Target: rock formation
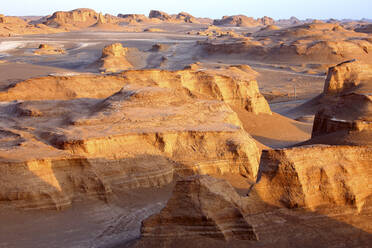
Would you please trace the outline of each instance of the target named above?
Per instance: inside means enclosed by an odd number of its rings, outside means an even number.
[[[144,23],[149,22],[149,18],[142,14],[118,14],[118,18],[122,19],[119,21],[124,23],[131,24]]]
[[[149,18],[152,20],[158,20],[168,22],[177,23],[181,22],[190,23],[200,23],[200,21],[196,18],[190,14],[185,12],[181,12],[176,15],[170,15],[164,12],[156,10],[151,10],[149,14]]]
[[[123,47],[121,43],[115,43],[105,47],[102,51],[102,55],[100,60],[99,62],[100,66],[99,70],[103,72],[116,72],[126,70],[133,68],[133,66],[127,61],[126,57],[128,50],[128,48]]]
[[[60,11],[56,12],[45,21],[42,23],[48,26],[56,28],[62,28],[66,30],[76,30],[84,28],[93,27],[110,24],[111,30],[113,25],[119,22],[119,18],[109,15],[103,15],[102,13],[98,13],[91,9],[77,9],[70,11]],[[118,26],[115,27],[118,28]]]
[[[351,61],[346,61],[339,64],[333,67],[329,68],[326,81],[325,80],[324,93],[326,95],[340,95],[349,91],[355,90],[355,88],[361,84],[365,85],[372,76],[372,65],[362,63],[355,60],[349,60]]]
[[[328,135],[321,142],[344,144],[372,144],[371,138],[372,136],[372,100],[371,96],[372,90],[372,67],[354,60],[352,61],[347,61],[329,69],[328,75],[325,84],[322,102],[322,106],[315,116],[314,125],[312,135],[318,142],[321,138],[320,136]]]
[[[355,29],[356,32],[367,33],[372,33],[372,24],[367,24],[365,25],[364,25]]]
[[[258,238],[251,224],[244,218],[246,205],[243,198],[239,196],[231,185],[222,179],[218,179],[208,176],[194,176],[178,181],[173,191],[172,197],[168,202],[166,207],[158,214],[154,215],[147,219],[142,224],[142,237],[145,239],[195,239],[203,237],[208,237],[217,239],[230,240],[234,239],[243,240],[257,240]]]
[[[186,22],[187,23],[199,23],[199,22],[195,17],[188,13],[184,12],[179,12],[181,13],[177,14],[176,19],[182,21]]]
[[[226,25],[231,25],[239,27],[249,27],[263,25],[272,25],[276,22],[271,18],[266,16],[265,17],[256,19],[242,15],[235,15],[233,16],[223,16],[222,19],[216,19],[213,21],[213,25],[221,26]]]
[[[91,97],[98,98],[103,98],[111,95],[120,90],[121,87],[127,83],[136,83],[141,82],[145,85],[174,88],[183,87],[197,94],[201,94],[211,99],[215,99],[223,101],[234,107],[238,107],[257,114],[262,113],[272,114],[270,108],[264,97],[260,94],[255,76],[249,66],[231,67],[224,70],[212,70],[202,71],[184,70],[171,72],[154,69],[150,70],[144,70],[126,71],[117,76],[101,76],[103,77],[91,76],[61,77],[49,77],[32,79],[17,83],[14,87],[8,89],[4,92],[0,92],[0,101],[25,100],[36,100],[71,99]],[[25,90],[30,87],[34,88],[32,92]],[[103,82],[112,82],[108,83],[103,84]]]
[[[105,76],[88,75],[38,78],[20,82],[0,94],[1,101],[9,101],[0,106],[0,115],[5,116],[11,113],[13,118],[2,118],[1,125],[0,135],[1,142],[0,153],[1,175],[8,175],[2,182],[0,189],[0,199],[16,206],[27,208],[64,208],[83,195],[109,200],[111,194],[116,188],[120,189],[160,186],[171,183],[174,172],[179,176],[186,176],[192,174],[204,174],[219,175],[227,173],[243,175],[254,180],[258,171],[259,151],[253,139],[245,132],[237,115],[230,107],[239,107],[255,113],[267,112],[271,113],[267,103],[258,91],[256,80],[248,81],[251,69],[243,66],[214,71],[202,71],[184,70],[175,72],[156,70],[125,71],[120,74]],[[109,53],[116,55],[118,51],[109,49]],[[23,174],[23,181],[14,179]],[[22,125],[18,128],[12,128],[16,125]]]
[[[173,18],[171,16],[164,12],[156,10],[151,10],[149,14],[149,18],[153,18],[162,20],[163,21],[169,21]]]
[[[57,48],[51,45],[47,44],[40,44],[40,46],[34,52],[34,54],[39,55],[48,55],[61,54],[65,54],[65,50],[62,48]]]
[[[321,207],[350,207],[355,209],[361,211],[368,197],[372,196],[372,189],[368,187],[371,170],[370,165],[372,161],[372,153],[371,147],[351,146],[325,146],[320,145],[267,151],[261,158],[260,176],[260,181],[255,187],[259,195],[264,201],[277,206],[284,206],[290,208],[300,208],[304,207],[314,210]]]
[[[322,65],[327,64],[336,64],[346,60],[355,58],[366,63],[370,63],[371,59],[371,55],[372,43],[365,34],[352,31],[344,28],[338,23],[310,23],[296,26],[278,29],[266,30],[260,30],[254,33],[249,38],[244,36],[231,38],[227,37],[214,38],[200,43],[209,56],[214,55],[245,56],[268,63],[280,63],[284,61],[291,64],[304,63],[309,63],[309,61]],[[240,19],[235,18],[233,23],[239,24],[244,18]],[[325,69],[320,69],[319,73],[325,73]],[[219,24],[218,20],[215,24]]]
[[[57,33],[63,31],[61,30],[55,29],[42,24],[32,24],[22,19],[21,18],[8,16],[0,15],[0,36],[9,36],[33,34],[38,34]]]

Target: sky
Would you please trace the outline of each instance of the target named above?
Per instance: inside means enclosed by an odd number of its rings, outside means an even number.
[[[270,16],[275,19],[283,19],[295,16],[301,19],[311,18],[318,19],[326,19],[330,18],[341,19],[358,19],[365,18],[372,19],[372,0],[181,0],[121,0],[2,0],[0,14],[21,16],[30,15],[35,15],[39,16],[48,15],[59,10],[66,11],[78,8],[91,8],[99,12],[116,15],[120,13],[125,14],[131,13],[142,14],[148,14],[151,9],[160,10],[173,14],[185,11],[197,17],[201,17],[220,18],[224,15],[232,15],[241,14],[254,17]]]

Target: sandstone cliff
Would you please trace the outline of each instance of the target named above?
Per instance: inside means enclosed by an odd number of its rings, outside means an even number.
[[[264,201],[273,205],[291,208],[309,208],[313,210],[323,207],[333,208],[338,206],[345,207],[351,207],[358,211],[362,210],[366,201],[372,194],[372,190],[368,185],[371,171],[370,166],[372,162],[372,153],[371,147],[351,146],[323,146],[319,145],[277,150],[271,150],[264,153],[261,159],[261,163],[259,175],[260,179],[255,188],[259,195]]]
[[[173,194],[166,207],[159,213],[145,220],[142,224],[142,237],[145,239],[195,239],[205,237],[227,240],[237,239],[242,240],[257,240],[258,238],[252,226],[244,217],[245,201],[236,192],[234,188],[226,181],[208,176],[194,176],[178,181],[173,191]]]
[[[328,143],[333,144],[372,144],[371,138],[372,136],[372,100],[371,96],[372,90],[372,67],[357,61],[347,61],[329,69],[328,75],[325,84],[322,102],[322,106],[317,113],[315,117],[312,135],[314,142]],[[328,135],[321,139],[323,135]]]

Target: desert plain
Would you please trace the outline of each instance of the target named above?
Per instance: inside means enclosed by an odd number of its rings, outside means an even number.
[[[44,17],[13,17],[0,15],[0,247],[273,247],[372,247],[372,24],[367,20],[300,20],[294,17],[286,20],[275,20],[269,17],[225,16],[220,19],[198,18],[187,13],[169,14],[154,9],[148,16],[137,14],[101,14],[89,8],[56,12]]]

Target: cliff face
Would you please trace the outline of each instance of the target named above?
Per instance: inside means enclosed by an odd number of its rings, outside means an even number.
[[[304,207],[314,210],[320,207],[350,206],[358,211],[362,210],[368,198],[372,193],[372,189],[368,186],[371,173],[370,165],[372,164],[371,147],[351,146],[310,146],[278,150],[273,150],[265,152],[261,160],[261,165],[259,174],[260,180],[256,186],[257,192],[264,201],[277,206],[284,206],[290,208],[299,208]]]
[[[372,128],[372,100],[371,96],[372,90],[372,67],[356,61],[347,61],[329,69],[324,89],[324,93],[323,106],[317,113],[315,117],[312,137],[320,139],[321,136],[328,135],[333,137],[328,142],[336,142],[342,144],[371,144],[370,140]],[[359,136],[365,136],[361,139]]]
[[[329,95],[339,95],[349,90],[354,90],[359,84],[363,84],[371,78],[372,70],[372,65],[362,63],[355,60],[349,60],[351,61],[346,61],[337,65],[333,67],[329,68],[326,81],[325,82],[324,90],[324,94]]]
[[[244,217],[245,206],[244,201],[230,184],[223,180],[207,176],[194,176],[178,181],[174,189],[173,194],[166,207],[158,214],[154,215],[147,219],[142,224],[142,237],[145,239],[192,239],[204,237],[226,240],[238,239],[239,240],[257,240],[258,238],[252,226]]]

